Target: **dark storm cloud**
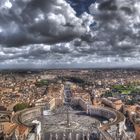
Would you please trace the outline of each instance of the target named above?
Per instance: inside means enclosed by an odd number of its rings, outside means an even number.
[[[75,12],[65,0],[12,0],[2,0],[0,3],[0,43],[6,46],[18,46],[32,44],[38,44],[42,43],[47,44],[53,44],[59,42],[64,42],[72,40],[77,37],[80,38],[80,37],[88,35],[88,31],[86,29],[86,25],[83,20],[77,17]]]
[[[93,48],[96,48],[96,42],[104,41],[104,45],[99,43],[98,49],[97,52],[99,55],[108,56],[112,56],[127,57],[140,57],[139,50],[140,52],[140,45],[139,47],[140,41],[140,3],[136,0],[102,0],[93,5],[90,6],[90,11],[94,16],[94,18],[97,24],[97,26],[93,32],[95,37],[95,43],[92,44]],[[106,48],[103,51],[102,48]]]
[[[65,0],[41,0],[39,4],[36,0],[9,0],[13,5],[7,4],[4,7],[0,6],[0,18],[3,20],[0,20],[0,44],[1,42],[0,51],[0,67],[9,65],[11,67],[16,66],[21,67],[29,67],[28,64],[32,67],[58,67],[56,68],[65,67],[102,67],[133,66],[137,66],[140,61],[140,2],[137,0],[97,0],[96,4],[93,3],[89,8],[90,14],[85,12],[79,15],[81,16],[76,18],[76,13]],[[96,22],[96,26],[91,26],[94,21]],[[4,5],[5,0],[0,1]],[[14,46],[12,48],[7,46]]]

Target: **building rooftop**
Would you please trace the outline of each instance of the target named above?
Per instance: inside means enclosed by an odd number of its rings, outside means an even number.
[[[17,130],[18,128],[19,134],[19,135],[23,135],[28,128],[29,127],[27,127],[23,125],[18,125]]]

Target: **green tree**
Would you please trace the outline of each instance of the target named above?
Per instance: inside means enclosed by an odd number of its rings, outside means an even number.
[[[46,85],[47,87],[49,85],[49,81],[47,80],[43,80],[45,79],[42,80],[37,82],[34,84],[38,87],[41,87]]]
[[[30,106],[26,103],[19,103],[15,105],[13,109],[15,112],[28,108]]]

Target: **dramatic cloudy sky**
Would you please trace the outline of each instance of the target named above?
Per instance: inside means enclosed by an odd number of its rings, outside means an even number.
[[[140,61],[140,0],[95,0],[71,0],[0,0],[0,69],[7,68],[51,68],[80,67],[84,68],[89,67],[139,67]]]

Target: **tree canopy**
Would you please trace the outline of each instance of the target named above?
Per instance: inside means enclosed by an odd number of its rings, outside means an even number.
[[[30,106],[26,103],[19,103],[15,105],[13,109],[15,112],[28,108]]]

